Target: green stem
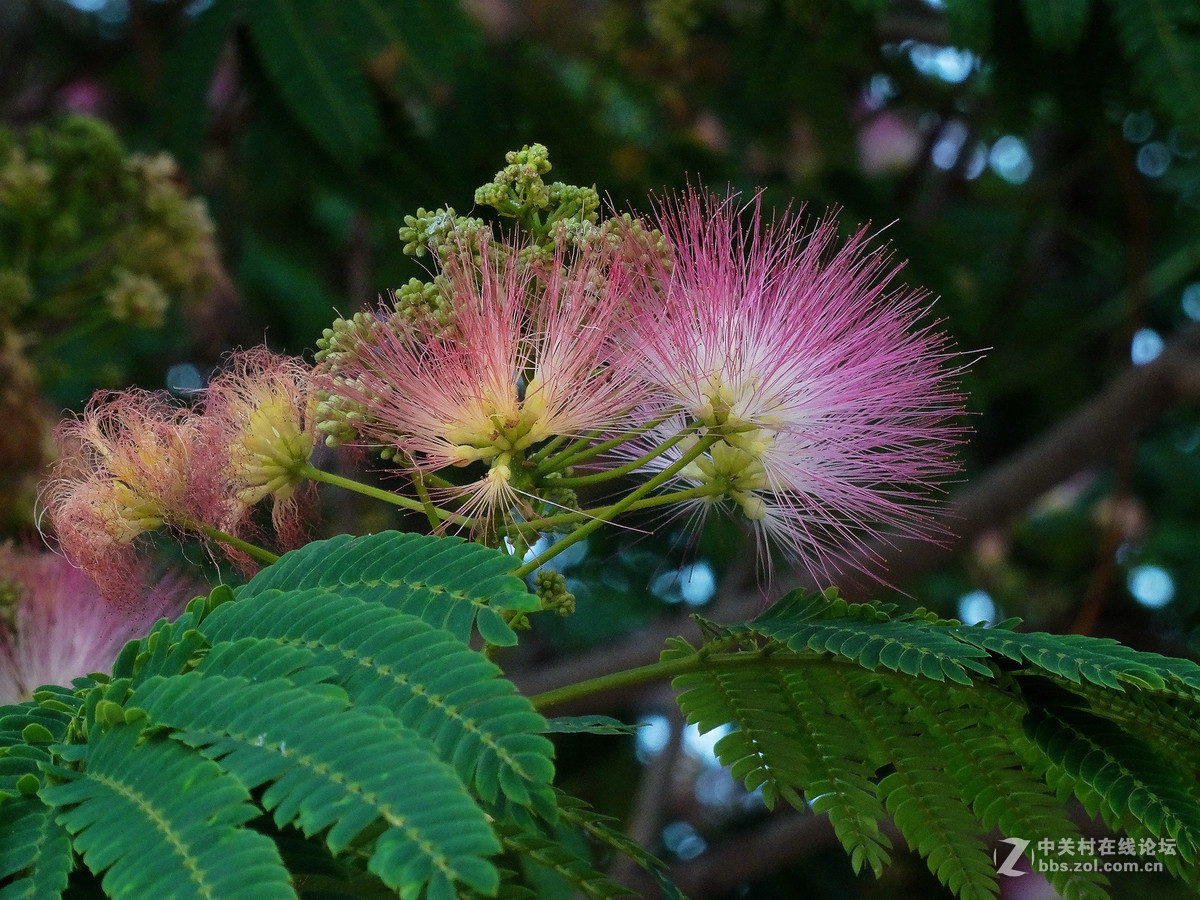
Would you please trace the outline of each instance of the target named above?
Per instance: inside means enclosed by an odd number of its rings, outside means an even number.
[[[413,478],[413,483],[430,525],[435,533],[439,530],[441,522],[440,511],[433,503],[426,484],[424,476],[417,470]]]
[[[538,464],[565,442],[569,436],[560,434],[549,440],[533,454],[527,456],[526,463]],[[586,437],[576,440],[566,452],[568,452],[577,445],[582,446],[600,434],[596,432]]]
[[[539,533],[551,530],[558,527],[602,516],[612,507],[600,507],[593,509],[574,511],[524,521],[508,526],[503,533],[511,536],[515,532]],[[630,512],[724,493],[726,488],[721,483],[710,483],[666,494],[656,495],[639,499],[625,510]]]
[[[630,508],[641,499],[671,478],[721,439],[721,435],[710,435],[699,440],[696,445],[660,473],[647,481],[620,501],[596,511],[595,517],[564,537],[539,555],[513,571],[517,577],[525,577],[543,564]]]
[[[329,484],[411,510],[428,514],[425,503],[335,474],[318,469],[308,462],[294,470],[297,476],[320,482]],[[472,519],[438,510],[438,517],[453,521],[457,524],[472,525]]]
[[[666,420],[668,413],[634,429],[628,433],[594,445],[589,444],[596,434],[581,438],[573,443],[565,450],[550,460],[550,465],[543,467],[539,461],[538,470],[540,474],[545,474],[572,466],[619,446],[646,433]],[[694,426],[683,430],[680,434],[694,431]],[[651,451],[651,458],[658,451]]]
[[[263,548],[227,533],[210,525],[186,519],[176,519],[177,524],[186,529],[202,534],[211,539],[228,545],[267,565],[273,564],[279,560],[279,556]]]
[[[601,432],[593,432],[574,440],[561,451],[550,457],[547,465],[547,458],[554,442],[561,444],[565,437],[561,435],[556,437],[551,443],[539,449],[537,453],[527,459],[536,464],[537,471],[543,475],[566,468],[578,459],[583,458],[585,452],[593,446],[592,442],[600,436]]]
[[[600,676],[537,694],[530,698],[535,708],[540,710],[614,690],[632,687],[654,681],[670,679],[679,675],[705,671],[725,671],[769,665],[791,668],[830,664],[830,658],[815,655],[811,657],[775,656],[761,650],[714,654],[707,647],[691,656],[664,661]]]
[[[573,487],[591,484],[628,474],[640,468],[683,440],[692,431],[688,429],[678,434],[637,459],[621,466],[590,475],[565,477],[555,480],[554,486]]]
[[[639,500],[631,507],[629,511],[641,510],[716,495],[725,494],[727,487],[719,481],[699,485],[670,493],[651,496]]]
[[[633,687],[655,681],[698,672],[712,673],[754,668],[799,669],[814,667],[836,667],[862,672],[861,663],[855,658],[818,652],[781,653],[779,646],[754,649],[736,649],[752,636],[747,633],[735,633],[710,642],[686,656],[599,676],[534,695],[529,698],[536,709],[541,710],[611,691]],[[987,702],[991,712],[1001,711],[1006,717],[1011,705],[997,706],[992,702],[998,697],[1010,702],[1016,689],[1010,677],[993,678],[972,676],[972,683],[977,702]],[[881,667],[872,672],[876,678],[893,680],[898,684],[910,685],[917,679],[904,671]]]

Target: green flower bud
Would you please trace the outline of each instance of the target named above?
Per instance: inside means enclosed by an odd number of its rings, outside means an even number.
[[[540,600],[542,609],[554,611],[558,616],[565,617],[575,612],[576,598],[566,587],[565,579],[561,574],[543,567],[538,572],[535,579],[535,589]]]
[[[16,633],[17,623],[17,612],[22,600],[22,591],[21,586],[16,580],[0,579],[0,631],[6,632],[10,638]]]
[[[403,244],[403,252],[407,255],[421,257],[428,251],[444,259],[461,243],[474,247],[478,233],[487,229],[482,220],[474,217],[458,217],[451,206],[431,212],[419,207],[416,216],[405,216],[405,226],[399,229],[399,237]]]
[[[369,338],[370,334],[378,323],[375,316],[368,312],[357,312],[348,320],[340,318],[334,320],[331,327],[324,329],[322,336],[316,340],[317,351],[315,355],[315,363],[322,364],[333,374],[339,370],[339,360],[354,354],[359,343]]]
[[[13,312],[27,305],[32,298],[33,292],[33,286],[28,277],[22,273],[13,269],[0,270],[0,311]]]
[[[390,324],[400,333],[409,332],[444,340],[453,337],[457,331],[457,320],[451,299],[437,282],[427,283],[413,277],[408,283],[396,290],[393,296],[397,315]]]
[[[532,145],[526,145],[519,151],[510,151],[506,153],[505,160],[511,166],[517,166],[531,170],[532,174],[541,175],[548,173],[552,167],[549,161],[548,149],[539,142]]]
[[[0,206],[6,206],[25,214],[38,211],[48,205],[50,199],[49,188],[52,177],[52,169],[42,161],[28,159],[23,151],[18,148],[11,151],[7,159],[0,168]]]
[[[162,325],[170,301],[157,281],[145,274],[134,274],[123,268],[114,270],[115,282],[104,294],[105,303],[115,320],[147,328],[156,328]]]

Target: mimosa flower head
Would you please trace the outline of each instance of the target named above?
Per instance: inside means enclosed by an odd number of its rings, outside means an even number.
[[[309,368],[300,359],[274,353],[264,346],[233,354],[226,367],[207,387],[201,424],[206,449],[216,452],[236,498],[249,507],[270,496],[281,502],[290,498],[304,477],[298,473],[308,463],[316,444],[313,416],[314,401],[309,381]]]
[[[24,551],[0,544],[0,704],[16,703],[30,698],[36,687],[46,684],[68,685],[73,677],[110,670],[124,643],[143,634],[158,617],[177,614],[191,595],[182,580],[170,576],[148,590],[135,591],[120,604],[107,602],[84,572],[56,553]]]
[[[269,497],[272,501],[272,520],[278,544],[285,549],[300,545],[304,536],[303,520],[311,499],[304,473],[317,442],[314,422],[315,401],[309,378],[309,368],[302,360],[259,347],[234,353],[205,391],[202,415],[198,418],[199,440],[190,498],[193,506],[200,511],[204,520],[237,537],[256,530],[250,523],[255,506]],[[221,549],[242,567],[251,570],[258,568],[249,558],[225,545]]]
[[[625,333],[628,308],[623,271],[610,267],[610,258],[604,249],[588,249],[568,258],[560,251],[549,264],[526,265],[517,253],[452,254],[442,271],[455,310],[455,334],[424,334],[412,328],[375,327],[356,349],[352,364],[343,363],[330,389],[365,407],[370,414],[356,426],[366,439],[394,447],[412,468],[426,471],[481,462],[486,470],[478,480],[456,489],[485,519],[521,501],[523,461],[529,451],[555,435],[573,437],[616,426],[634,405],[641,389],[630,366],[618,362],[623,352],[613,337]],[[386,321],[389,310],[378,313]]]
[[[678,411],[626,452],[638,452],[691,424],[697,433],[654,461],[651,468],[662,470],[705,435],[719,440],[678,474],[672,488],[707,487],[711,490],[688,504],[695,514],[717,505],[738,511],[759,536],[763,555],[772,544],[820,578],[882,529],[929,535],[929,487],[956,468],[950,453],[961,437],[962,399],[952,383],[957,370],[945,336],[921,321],[928,305],[924,291],[890,286],[899,268],[862,228],[843,243],[831,217],[812,224],[791,213],[766,222],[759,195],[744,209],[734,196],[724,199],[692,192],[660,206],[657,223],[672,250],[669,261],[651,265],[634,292],[636,345],[646,378],[656,389],[660,402]]]
[[[194,420],[165,394],[134,390],[94,397],[80,417],[63,421],[54,433],[60,454],[51,479],[43,493],[42,505],[65,555],[92,576],[106,595],[119,590],[135,567],[138,552],[133,542],[140,534],[174,524],[186,516],[189,476],[196,439]]]

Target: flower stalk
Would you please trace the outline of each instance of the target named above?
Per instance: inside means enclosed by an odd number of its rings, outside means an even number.
[[[711,435],[698,440],[694,446],[661,472],[615,503],[596,511],[588,521],[515,570],[513,574],[519,577],[525,577],[568,548],[583,539],[603,525],[609,523],[618,515],[630,509],[640,500],[670,479],[719,440],[719,436]]]

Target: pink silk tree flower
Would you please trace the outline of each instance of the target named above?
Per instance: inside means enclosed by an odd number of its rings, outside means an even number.
[[[190,518],[188,500],[191,459],[196,439],[195,423],[189,413],[175,405],[166,394],[131,390],[94,397],[80,417],[63,421],[54,432],[60,453],[50,480],[42,492],[41,503],[64,554],[96,581],[103,595],[119,599],[139,565],[139,552],[133,540],[145,532],[178,525]]]
[[[455,253],[442,272],[455,317],[453,334],[430,334],[395,325],[390,309],[380,310],[378,323],[355,349],[353,364],[343,363],[327,388],[368,409],[365,420],[354,424],[365,438],[398,449],[397,459],[424,473],[481,462],[486,470],[478,480],[444,491],[464,501],[463,515],[478,516],[483,523],[518,512],[537,485],[526,482],[523,461],[541,443],[556,436],[579,437],[617,426],[640,399],[641,386],[613,338],[628,328],[625,276],[603,249],[589,249],[567,258],[561,252],[545,265],[527,265],[516,251],[494,254],[486,244],[479,254]]]
[[[710,489],[685,501],[685,510],[701,518],[715,505],[740,514],[759,538],[760,559],[769,567],[772,546],[819,578],[861,557],[868,538],[888,533],[933,536],[929,515],[931,485],[956,470],[951,451],[961,439],[962,400],[953,382],[961,367],[942,334],[921,321],[928,307],[924,291],[890,285],[899,268],[882,248],[871,247],[865,228],[841,243],[832,217],[812,225],[790,213],[765,222],[759,196],[749,205],[693,192],[659,206],[657,223],[672,251],[664,262],[652,258],[633,291],[635,354],[656,394],[655,410],[677,411],[622,454],[642,453],[689,425],[697,431],[648,466],[660,472],[707,435],[720,439],[673,478],[663,490]]]
[[[314,396],[309,377],[309,367],[300,360],[259,347],[233,354],[223,372],[213,379],[205,392],[203,414],[197,419],[198,439],[189,500],[205,519],[231,534],[242,535],[254,506],[265,499],[272,498],[272,521],[281,545],[291,548],[301,540],[303,531],[301,522],[312,498],[298,488],[307,483],[303,473],[315,448]]]
[[[73,678],[95,672],[108,672],[126,641],[143,636],[159,617],[178,615],[192,595],[183,581],[171,576],[146,591],[138,591],[119,606],[104,600],[95,582],[66,559],[54,553],[19,550],[0,545],[0,704],[10,704],[29,699],[36,688],[44,684],[69,685]]]

